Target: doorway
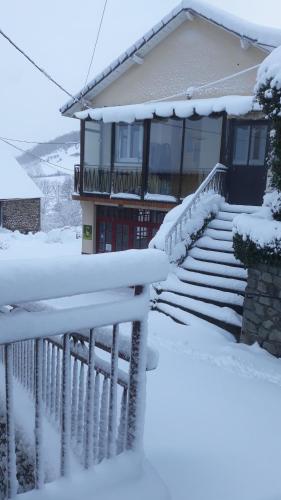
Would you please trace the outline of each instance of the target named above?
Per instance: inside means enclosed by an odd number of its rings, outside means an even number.
[[[96,235],[97,249],[97,253],[113,252],[131,249],[140,249],[147,248],[150,241],[154,236],[162,223],[166,213],[161,211],[142,209],[134,209],[119,207],[97,206],[97,231]]]
[[[228,201],[232,204],[255,205],[261,205],[266,185],[267,172],[266,161],[266,157],[268,146],[268,124],[264,121],[236,121],[232,121],[230,137],[231,144],[230,151],[230,167],[228,175]]]

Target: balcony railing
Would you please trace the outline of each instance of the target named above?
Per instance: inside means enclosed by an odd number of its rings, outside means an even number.
[[[94,167],[83,167],[83,193],[115,194],[124,193],[134,194],[138,196],[141,196],[142,177],[142,173],[135,170],[116,169],[112,172],[109,168],[105,169]],[[76,165],[74,172],[74,191],[79,194],[80,191],[80,166]]]
[[[2,286],[0,292],[0,304],[4,312],[0,312],[0,360],[3,365],[5,396],[4,424],[0,426],[0,443],[6,443],[6,454],[1,447],[2,463],[8,464],[1,470],[0,498],[11,498],[29,489],[41,489],[44,483],[72,474],[73,461],[86,469],[126,450],[139,451],[142,445],[144,400],[146,371],[156,367],[152,351],[147,350],[147,315],[149,308],[149,284],[166,278],[168,264],[163,252],[145,250],[134,253],[128,252],[65,259],[61,262],[47,259],[35,261],[10,262],[9,266],[0,263]],[[73,296],[103,291],[103,298],[86,305],[77,305]],[[73,305],[55,309],[48,305],[48,299],[72,296]],[[47,425],[48,420],[58,438],[58,446],[53,445]],[[33,411],[20,420],[21,429],[17,428],[18,421],[15,416],[28,411],[28,406]],[[20,447],[21,433],[28,420],[30,432],[24,432],[25,444]],[[122,326],[131,322],[131,335],[122,335]],[[28,456],[27,465],[23,465],[23,453]],[[116,305],[112,298],[112,290],[116,290]],[[34,413],[34,434],[30,430]],[[105,298],[106,290],[110,290],[109,299]],[[123,290],[120,296],[120,286]]]

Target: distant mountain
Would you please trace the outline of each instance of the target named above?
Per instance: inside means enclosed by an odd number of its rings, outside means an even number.
[[[34,178],[39,177],[45,177],[63,175],[73,175],[74,164],[79,163],[80,155],[80,138],[79,131],[75,131],[59,136],[54,139],[48,144],[39,144],[28,150],[28,153],[25,153],[17,157],[18,162],[24,167],[29,175]],[[42,161],[31,155],[35,155],[58,166],[56,167]]]

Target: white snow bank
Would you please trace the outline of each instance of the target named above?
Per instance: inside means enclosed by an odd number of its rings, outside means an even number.
[[[131,452],[127,452],[113,459],[106,461],[99,465],[93,470],[84,471],[69,478],[60,480],[46,485],[43,490],[33,490],[22,495],[23,500],[76,500],[80,498],[84,500],[91,500],[95,499],[102,500],[169,500],[170,497],[166,488],[160,478],[148,462],[142,457]]]
[[[168,263],[167,256],[162,252],[149,249],[147,250],[131,250],[106,254],[67,256],[63,259],[51,258],[41,258],[20,260],[0,261],[1,288],[0,293],[0,305],[4,305],[32,301],[76,295],[87,293],[137,285],[142,285],[164,280],[168,273]]]
[[[212,113],[217,112],[225,112],[229,115],[239,116],[244,115],[252,111],[260,110],[259,104],[255,103],[253,96],[239,96],[231,95],[216,98],[200,99],[177,101],[155,102],[139,104],[89,109],[75,113],[75,117],[82,119],[90,119],[98,121],[102,120],[104,123],[119,122],[124,122],[131,123],[137,120],[152,119],[155,115],[159,117],[166,118],[173,116],[181,118],[187,118],[196,113],[201,116],[208,116]]]
[[[271,80],[270,85],[272,89],[274,87],[280,90],[281,86],[281,46],[277,48],[264,60],[259,69],[257,75],[256,92],[261,86],[266,84],[268,80]]]
[[[1,146],[0,151],[0,200],[19,199],[24,199],[43,198],[43,194],[37,186],[15,159],[6,149],[7,148]]]
[[[281,222],[274,220],[272,217],[270,209],[266,207],[263,207],[255,213],[250,215],[246,214],[242,214],[234,218],[233,225],[233,233],[242,236],[245,242],[248,237],[259,248],[269,247],[276,252],[280,252],[281,236]]]
[[[182,232],[182,240],[173,249],[172,261],[177,261],[186,254],[186,250],[190,245],[192,241],[192,235],[195,235],[203,226],[206,219],[212,215],[210,214],[216,215],[225,199],[219,195],[212,193],[206,193],[201,199],[199,204],[193,208],[191,217],[185,222],[183,223]],[[169,211],[155,236],[151,241],[149,245],[150,248],[156,248],[161,250],[165,250],[165,244],[168,234],[171,229],[181,217],[184,213],[192,200],[193,194],[185,198],[181,204]]]

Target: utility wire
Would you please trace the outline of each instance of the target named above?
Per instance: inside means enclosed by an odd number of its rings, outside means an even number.
[[[50,81],[66,94],[72,99],[76,102],[80,102],[83,106],[89,107],[82,98],[79,98],[74,96],[69,92],[51,76],[41,67],[28,55],[5,33],[0,28],[0,34],[21,54],[39,71]]]
[[[86,77],[84,85],[84,90],[86,86],[87,85],[89,76],[94,58],[96,51],[97,45],[98,43],[101,30],[106,9],[108,1],[109,0],[105,0],[104,6],[100,22],[96,38],[95,42],[94,47],[91,58]]]
[[[209,82],[204,84],[200,86],[192,86],[176,94],[157,99],[144,102],[144,104],[148,104],[153,103],[164,101],[168,99],[171,99],[176,98],[182,96],[188,96],[189,92],[191,94],[195,91],[210,87],[211,87],[216,84],[225,82],[226,81],[234,78],[241,75],[258,68],[261,65],[259,64],[256,65],[232,74],[222,78],[215,81]]]
[[[44,142],[32,141],[16,139],[12,138],[2,137],[1,138],[7,141],[22,143],[30,144],[43,145],[75,145],[80,143],[80,141],[59,142],[54,142],[50,141]]]
[[[41,162],[43,162],[51,166],[52,167],[57,169],[57,168],[65,170],[70,174],[71,174],[71,171],[65,167],[63,167],[58,164],[56,164],[44,159],[37,155],[29,151],[23,149],[13,144],[7,140],[1,137],[0,136],[0,140],[5,143],[17,150],[21,152],[29,155],[33,157]]]

